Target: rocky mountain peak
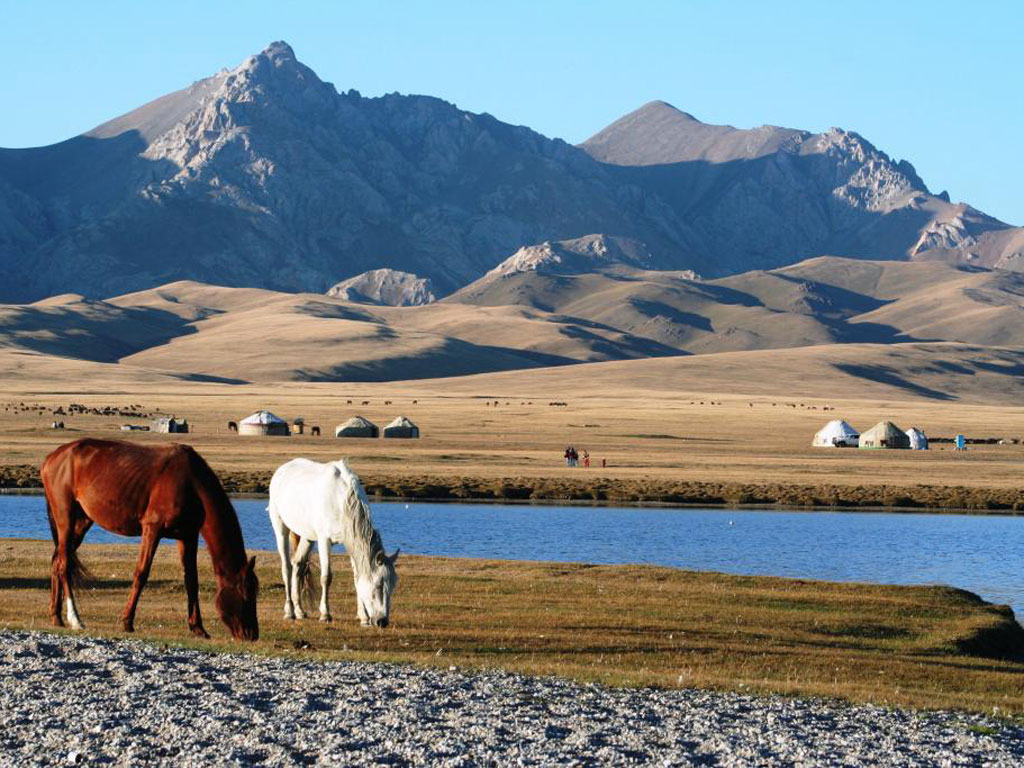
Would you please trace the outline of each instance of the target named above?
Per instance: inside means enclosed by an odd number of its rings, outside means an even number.
[[[151,161],[170,161],[180,169],[179,178],[191,178],[204,173],[221,190],[225,188],[225,174],[209,177],[209,167],[217,155],[229,156],[221,170],[256,176],[261,188],[274,163],[266,156],[271,152],[270,145],[289,140],[300,140],[319,123],[330,119],[337,106],[338,95],[333,86],[323,81],[310,69],[296,59],[293,49],[285,42],[274,42],[260,53],[250,56],[238,66],[217,77],[210,88],[203,92],[193,111],[150,145],[144,155]],[[160,190],[149,190],[149,194],[160,195]],[[264,151],[256,144],[267,145]]]
[[[278,98],[296,104],[328,101],[336,95],[334,88],[320,79],[313,70],[298,61],[292,48],[285,42],[273,42],[260,53],[249,57],[229,74],[225,81],[223,91],[218,96],[244,102],[270,98]]]
[[[389,306],[420,306],[437,301],[431,280],[410,273],[384,268],[368,271],[338,283],[327,291],[328,296],[355,302]]]
[[[597,160],[614,165],[633,166],[667,165],[695,161],[718,163],[753,159],[770,154],[797,143],[806,136],[806,132],[769,126],[746,130],[737,129],[731,126],[707,124],[664,101],[652,101],[617,120],[579,146]]]
[[[811,137],[803,151],[825,155],[835,175],[833,194],[855,209],[860,208],[870,211],[883,211],[907,204],[921,194],[930,195],[927,187],[908,161],[895,162],[858,133],[833,126],[824,133]]]
[[[293,49],[289,44],[284,41],[273,41],[260,54],[275,62],[290,60],[295,62],[295,54]]]
[[[578,238],[560,241],[549,241],[521,248],[487,274],[492,277],[502,277],[523,272],[535,272],[547,274],[562,274],[583,273],[617,267],[652,269],[654,260],[643,243],[631,239],[598,234],[593,234]]]
[[[637,119],[661,119],[665,118],[675,120],[703,124],[701,121],[691,114],[680,109],[665,101],[659,100],[654,100],[645,104],[630,114]]]

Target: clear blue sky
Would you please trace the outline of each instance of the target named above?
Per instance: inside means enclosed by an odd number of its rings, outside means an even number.
[[[1024,224],[1024,54],[1024,2],[991,0],[973,4],[940,0],[873,2],[662,2],[634,0],[574,2],[411,1],[319,2],[46,2],[5,3],[0,36],[7,63],[0,84],[0,146],[17,147],[57,142],[243,59],[277,38],[291,43],[300,59],[341,90],[355,88],[369,96],[393,91],[428,94],[576,143],[648,100],[664,99],[706,121],[748,127],[767,123],[819,131],[835,125],[857,131],[892,156],[909,159],[934,192],[948,189],[953,200],[964,200],[1013,224]]]

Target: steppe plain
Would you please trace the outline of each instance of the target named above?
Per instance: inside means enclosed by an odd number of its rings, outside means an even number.
[[[184,440],[196,446],[234,492],[264,492],[272,470],[290,457],[347,458],[376,497],[604,502],[729,503],[953,508],[1012,514],[1024,506],[1017,479],[1024,463],[1024,422],[1011,353],[959,343],[847,344],[591,363],[430,379],[352,383],[297,381],[228,383],[175,371],[47,354],[12,345],[0,352],[4,372],[0,414],[3,484],[32,488],[44,455],[66,440],[89,435],[154,443]],[[567,566],[409,557],[404,562],[393,628],[385,633],[363,633],[344,612],[352,585],[342,574],[334,581],[340,620],[331,626],[285,624],[279,617],[280,588],[272,554],[261,554],[263,636],[256,653],[326,660],[386,661],[567,676],[590,683],[752,691],[1019,716],[1021,667],[1007,650],[1020,629],[1008,612],[949,589],[884,587],[690,573],[656,568]],[[13,629],[44,628],[49,544],[5,541],[0,548],[0,582],[7,587],[0,625]],[[940,437],[1000,438],[1005,444],[974,444],[963,454],[938,441],[929,452],[812,449],[811,435],[832,418],[844,418],[863,430],[883,418]],[[100,578],[83,598],[90,634],[113,636],[135,547],[85,544],[84,558]],[[152,582],[143,598],[138,633],[146,641],[189,645],[182,620],[183,597],[173,552],[161,550]],[[336,440],[332,428],[357,413],[383,426],[400,413],[422,429],[420,440]],[[227,426],[261,407],[307,424],[307,434],[284,437],[240,437]],[[151,414],[188,418],[189,435],[120,431],[122,423],[149,424]],[[591,468],[566,468],[561,454],[568,443],[591,452]],[[239,650],[225,640],[204,592],[213,651]],[[261,351],[239,344],[238,355],[295,356],[308,352],[270,344]],[[966,720],[960,731],[978,736],[1017,726]],[[207,366],[227,364],[211,355],[192,359]],[[210,586],[208,563],[202,562],[204,590]],[[429,372],[411,365],[411,377]]]
[[[120,432],[122,423],[148,424],[148,419],[93,414],[53,416],[52,411],[77,402],[91,408],[141,406],[141,412],[171,414],[188,419],[192,431],[185,439],[202,452],[234,491],[263,492],[273,468],[297,454],[320,460],[347,458],[374,494],[423,498],[479,498],[746,503],[838,504],[860,506],[914,506],[1014,510],[1024,502],[1017,479],[1024,464],[1024,445],[1010,442],[1024,435],[1024,407],[978,403],[988,397],[984,373],[977,375],[979,394],[949,401],[911,395],[899,386],[844,375],[819,367],[816,355],[857,353],[848,345],[591,364],[433,380],[350,384],[298,382],[235,385],[183,381],[123,366],[43,357],[30,361],[40,372],[7,377],[0,415],[5,485],[37,486],[35,470],[48,452],[66,440],[88,435],[156,442],[172,441],[182,436]],[[809,443],[815,430],[832,418],[844,418],[862,430],[883,419],[924,429],[933,438],[963,433],[972,438],[1001,438],[1006,444],[973,444],[965,453],[939,442],[928,452],[813,449]],[[323,434],[270,438],[238,437],[226,425],[264,407],[288,420],[303,416],[308,426],[319,425]],[[419,441],[334,439],[333,427],[358,413],[382,426],[402,413],[422,428]],[[561,455],[568,444],[591,452],[591,468],[567,468]],[[6,352],[7,371],[24,362],[25,353]],[[916,380],[937,388],[943,383],[923,375]],[[50,427],[59,418],[66,430]]]

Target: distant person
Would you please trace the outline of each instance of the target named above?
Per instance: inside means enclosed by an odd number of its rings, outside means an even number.
[[[572,467],[571,460],[571,450],[572,452],[571,446],[567,446],[564,453],[564,457],[567,467]]]
[[[584,449],[583,454],[583,462],[584,468],[590,468],[590,456],[588,450]]]
[[[602,458],[601,463],[602,468],[606,468],[607,464],[606,463],[606,458]]]

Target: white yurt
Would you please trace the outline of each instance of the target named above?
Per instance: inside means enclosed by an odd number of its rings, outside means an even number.
[[[832,420],[813,436],[812,447],[858,447],[859,433],[846,420]]]
[[[913,450],[928,450],[929,448],[928,439],[925,433],[921,430],[915,427],[911,427],[910,429],[906,430],[906,434],[910,441],[910,448]]]
[[[289,436],[289,427],[287,422],[267,410],[260,410],[240,421],[238,425],[238,435],[271,436]]]
[[[335,431],[335,437],[342,438],[375,438],[379,437],[379,427],[364,417],[356,415],[343,424],[336,426]]]
[[[420,434],[418,426],[405,416],[399,416],[385,427],[383,435],[386,438],[419,438]]]

